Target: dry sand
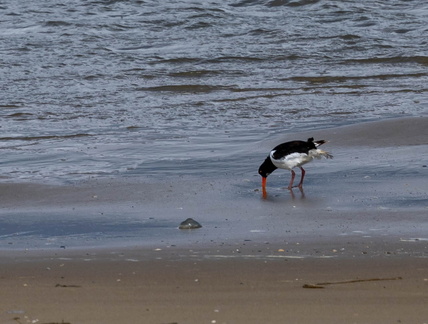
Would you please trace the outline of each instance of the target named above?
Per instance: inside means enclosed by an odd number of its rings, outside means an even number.
[[[377,179],[365,178],[350,159],[347,169],[339,160],[334,167],[347,176],[325,184],[310,181],[305,199],[296,191],[297,198],[286,195],[272,186],[268,188],[270,197],[265,201],[261,200],[258,191],[245,189],[239,192],[243,200],[224,201],[224,210],[219,207],[210,213],[212,206],[208,205],[204,227],[173,243],[153,240],[151,245],[142,243],[133,247],[73,248],[48,247],[43,249],[17,249],[18,240],[8,237],[1,240],[0,279],[0,323],[78,324],[149,323],[161,324],[238,323],[428,323],[428,263],[426,183],[427,133],[427,117],[378,122],[320,131],[320,136],[325,136],[347,153],[350,141],[360,152],[381,154],[367,163],[372,168],[397,144],[409,156],[396,156],[397,165],[409,166],[411,172],[396,175],[394,167],[387,166]],[[139,192],[133,194],[138,186],[130,184],[131,189],[99,190],[69,187],[58,190],[54,187],[23,184],[1,184],[2,208],[2,224],[7,224],[7,217],[33,210],[40,214],[45,211],[66,212],[71,205],[74,211],[80,205],[92,211],[110,201],[108,209],[123,210],[129,206],[124,201],[138,200]],[[210,226],[208,220],[219,212],[230,215],[230,222],[225,226],[220,222]],[[147,203],[163,191],[153,183],[145,206],[155,213],[157,209]],[[200,204],[206,197],[202,195],[186,213],[191,216],[204,207]],[[226,228],[240,223],[245,217],[250,223],[249,227],[235,232]],[[323,191],[326,185],[331,186],[331,194],[326,196]],[[264,217],[258,216],[261,210],[270,210]],[[277,230],[282,226],[288,229],[286,233]],[[171,212],[166,206],[158,212]],[[176,203],[186,196],[176,196]],[[251,228],[263,229],[254,233]],[[370,135],[376,134],[376,142]]]

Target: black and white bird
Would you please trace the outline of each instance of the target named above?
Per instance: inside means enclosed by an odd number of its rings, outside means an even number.
[[[265,160],[260,166],[258,172],[262,177],[262,184],[263,190],[266,186],[266,182],[267,178],[272,172],[278,168],[290,170],[291,172],[291,180],[287,189],[292,190],[295,176],[293,168],[298,167],[301,169],[301,178],[299,184],[295,187],[302,188],[305,172],[305,171],[301,166],[311,161],[315,158],[320,159],[322,156],[328,159],[334,158],[331,154],[318,148],[318,147],[327,142],[323,140],[314,141],[314,138],[309,138],[306,142],[297,140],[280,144],[271,150],[268,157]]]

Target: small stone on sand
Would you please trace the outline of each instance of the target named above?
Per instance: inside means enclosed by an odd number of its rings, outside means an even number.
[[[192,229],[201,228],[202,226],[198,222],[191,218],[188,218],[180,224],[179,229]]]

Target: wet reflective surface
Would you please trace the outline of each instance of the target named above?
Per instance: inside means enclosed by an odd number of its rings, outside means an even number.
[[[118,245],[156,246],[188,244],[234,245],[243,242],[349,240],[365,241],[374,238],[397,242],[424,242],[426,238],[426,140],[426,124],[377,124],[371,127],[346,131],[341,127],[366,121],[427,115],[427,36],[428,7],[423,2],[409,1],[214,1],[198,3],[190,1],[58,1],[19,2],[8,0],[0,3],[0,171],[1,184],[0,236],[1,248],[47,248]],[[277,171],[269,177],[264,200],[257,169],[271,148],[287,140],[311,138],[331,140],[324,148],[336,157],[331,161],[315,161],[308,166],[303,192],[285,190],[290,174],[285,171]],[[188,216],[201,223],[202,228],[184,233],[176,228]]]

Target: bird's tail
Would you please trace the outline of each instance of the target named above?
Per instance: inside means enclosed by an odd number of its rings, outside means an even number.
[[[314,147],[317,147],[323,144],[327,143],[327,141],[326,140],[322,140],[314,141],[314,139],[312,136],[310,139],[309,137],[307,141],[308,143],[312,143],[316,146]]]
[[[314,141],[315,146],[317,147],[326,143],[328,142],[325,140],[317,140],[319,141]]]
[[[314,141],[314,139],[313,137],[308,139],[308,142],[313,142],[316,148],[317,148],[315,152],[314,150],[313,157],[319,159],[322,157],[324,157],[328,159],[332,159],[334,157],[329,152],[318,149],[319,146],[328,142],[326,140],[322,140]]]

